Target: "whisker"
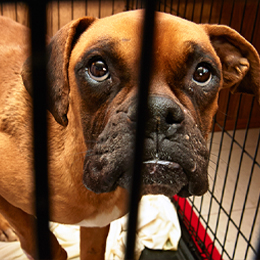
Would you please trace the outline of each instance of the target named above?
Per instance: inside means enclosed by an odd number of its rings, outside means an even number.
[[[226,160],[224,158],[223,160],[221,156],[220,158],[220,162],[227,164],[228,164]],[[213,153],[212,154],[211,152],[210,157],[211,155],[218,158],[218,155],[217,155]],[[214,161],[210,159],[210,161],[215,164],[217,163],[215,162]]]
[[[85,156],[85,157],[89,157],[94,155],[96,154],[92,151],[94,150],[88,150]]]
[[[93,151],[93,149],[91,149],[81,152],[75,153],[75,155],[79,155],[84,154],[88,156],[89,153],[90,155],[90,153],[95,154],[93,153],[92,153]]]

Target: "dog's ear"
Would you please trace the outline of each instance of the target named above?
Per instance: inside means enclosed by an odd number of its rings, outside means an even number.
[[[57,122],[65,127],[68,123],[67,115],[69,103],[69,91],[68,74],[67,70],[71,52],[75,44],[80,36],[92,23],[96,19],[89,17],[84,17],[77,20],[71,22],[66,25],[59,30],[53,37],[47,47],[47,68],[48,88],[49,86],[47,99],[48,105],[48,109],[52,114]],[[29,57],[23,65],[22,71],[21,73],[24,85],[31,96],[32,95],[31,72],[31,58]]]
[[[221,25],[215,25],[205,24],[202,25],[209,36],[213,46],[222,63],[223,83],[223,88],[229,87],[233,93],[236,92],[243,92],[253,94],[255,94],[257,99],[258,103],[260,103],[260,61],[259,56],[257,52],[253,46],[244,38],[238,33],[234,30],[229,27]]]

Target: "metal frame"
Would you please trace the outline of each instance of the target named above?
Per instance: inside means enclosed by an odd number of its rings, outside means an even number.
[[[154,28],[154,15],[156,0],[146,0],[146,8],[144,20],[141,59],[140,63],[139,86],[138,90],[137,119],[135,142],[134,159],[132,181],[130,198],[128,227],[127,238],[126,250],[125,255],[125,259],[128,260],[134,259],[134,254],[137,223],[138,209],[138,205],[140,198],[142,178],[143,150],[144,152],[144,139],[147,114],[148,88],[149,90],[150,77],[152,65],[152,56],[153,44],[150,44],[153,42]]]
[[[47,117],[46,113],[47,105],[47,82],[46,65],[47,67],[46,58],[45,42],[46,36],[46,7],[47,1],[28,1],[31,30],[32,72],[33,98],[33,117],[34,139],[34,160],[35,182],[35,195],[36,201],[35,205],[36,211],[36,233],[35,231],[38,251],[38,259],[51,259],[50,235],[49,228],[49,208],[48,171],[48,162],[47,139]]]

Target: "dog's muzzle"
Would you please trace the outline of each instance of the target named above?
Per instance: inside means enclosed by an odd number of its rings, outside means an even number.
[[[183,106],[168,97],[158,96],[153,96],[149,97],[148,106],[148,115],[145,134],[145,149],[143,157],[143,185],[142,194],[163,194],[170,197],[176,194],[183,196],[196,195],[202,195],[207,191],[208,187],[207,171],[208,163],[208,151],[206,147],[206,143],[198,127],[192,117]],[[118,186],[129,189],[132,171],[135,131],[136,115],[136,104],[135,99],[122,104],[110,118],[101,134],[100,134],[91,154],[86,156],[84,172],[84,183],[87,188],[97,193],[109,192],[113,190]]]

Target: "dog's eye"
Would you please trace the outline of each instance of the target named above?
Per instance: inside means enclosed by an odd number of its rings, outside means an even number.
[[[212,76],[212,74],[210,70],[209,66],[208,66],[204,64],[199,64],[196,69],[193,75],[193,81],[194,81],[198,84],[203,86],[207,84],[211,80]]]
[[[105,80],[110,76],[108,68],[105,62],[101,60],[97,60],[90,63],[89,67],[87,68],[89,75],[92,79],[96,81],[101,82]]]

